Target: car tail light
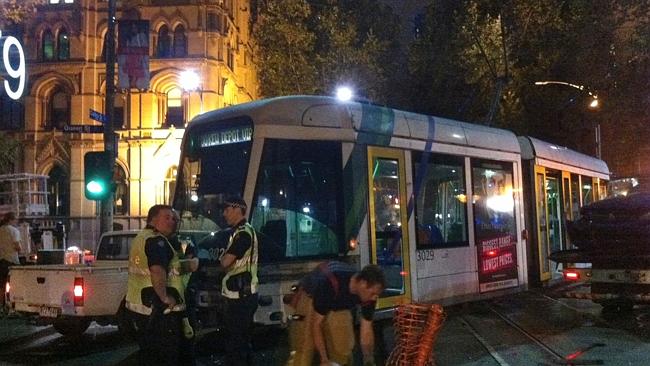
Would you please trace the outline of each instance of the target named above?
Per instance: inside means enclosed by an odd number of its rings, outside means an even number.
[[[83,278],[75,278],[74,283],[74,287],[73,291],[74,295],[74,306],[83,306],[84,304],[84,293]]]
[[[571,281],[575,281],[580,280],[580,274],[579,272],[575,270],[568,269],[563,272],[563,276],[565,280]]]

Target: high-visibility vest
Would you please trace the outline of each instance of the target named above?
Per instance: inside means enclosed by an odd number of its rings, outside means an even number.
[[[245,232],[249,234],[251,238],[251,246],[240,259],[235,260],[222,280],[222,295],[227,298],[232,299],[239,299],[239,292],[229,291],[226,285],[228,279],[235,275],[246,272],[250,272],[252,277],[251,284],[251,293],[257,293],[257,289],[258,279],[257,275],[258,255],[258,246],[257,237],[253,228],[249,223],[245,223],[245,224],[238,226],[230,237],[226,252],[227,253],[233,243],[233,239],[241,232]]]
[[[143,289],[153,286],[151,280],[151,276],[145,250],[145,245],[148,239],[160,237],[169,246],[173,254],[172,258],[167,269],[167,281],[166,286],[171,287],[177,290],[180,297],[180,301],[171,311],[185,311],[184,288],[181,275],[181,268],[178,254],[163,235],[147,227],[139,233],[133,240],[129,256],[128,278],[126,302],[126,308],[137,313],[148,315],[152,314],[152,308],[145,306],[142,302],[141,294]]]

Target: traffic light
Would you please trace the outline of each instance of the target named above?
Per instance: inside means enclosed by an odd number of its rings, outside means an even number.
[[[107,198],[111,190],[112,184],[112,172],[113,162],[109,153],[104,151],[100,151],[98,152],[87,152],[84,156],[85,195],[87,199],[99,201]]]

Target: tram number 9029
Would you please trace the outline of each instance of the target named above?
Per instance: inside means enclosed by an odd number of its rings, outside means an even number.
[[[22,96],[25,85],[26,71],[24,50],[18,39],[12,36],[2,36],[2,32],[0,29],[0,43],[2,63],[0,65],[0,75],[4,80],[3,85],[6,92],[9,97],[14,100],[18,100]]]

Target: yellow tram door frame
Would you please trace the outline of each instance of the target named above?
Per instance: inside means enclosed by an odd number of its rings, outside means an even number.
[[[535,166],[535,182],[534,186],[535,190],[536,219],[537,237],[537,248],[539,264],[539,273],[541,281],[546,281],[551,279],[552,275],[551,264],[548,258],[550,253],[549,220],[549,215],[547,202],[546,179],[546,168],[539,166]]]
[[[369,210],[371,242],[371,263],[379,265],[384,271],[387,281],[387,288],[377,301],[377,308],[387,308],[411,302],[411,275],[408,224],[405,163],[404,152],[396,149],[380,147],[368,147],[368,160]],[[385,212],[377,212],[381,210],[385,210],[387,205],[391,211],[393,229],[397,223],[397,228],[390,230],[394,238],[389,238],[384,225],[386,223]],[[387,242],[396,238],[398,233],[400,243],[393,243],[393,245],[401,245],[399,253],[387,253]],[[388,176],[384,170],[388,166],[394,166],[395,169],[390,171]],[[395,257],[391,260],[386,258],[395,256],[399,261],[395,264]],[[392,191],[398,195],[385,194]],[[385,198],[392,201],[385,203]],[[378,225],[384,227],[378,230]]]
[[[564,226],[565,228],[564,232],[565,246],[566,247],[562,249],[571,249],[572,245],[568,234],[567,221],[574,221],[573,214],[573,199],[571,189],[571,173],[567,171],[562,171],[561,182],[562,197]]]

